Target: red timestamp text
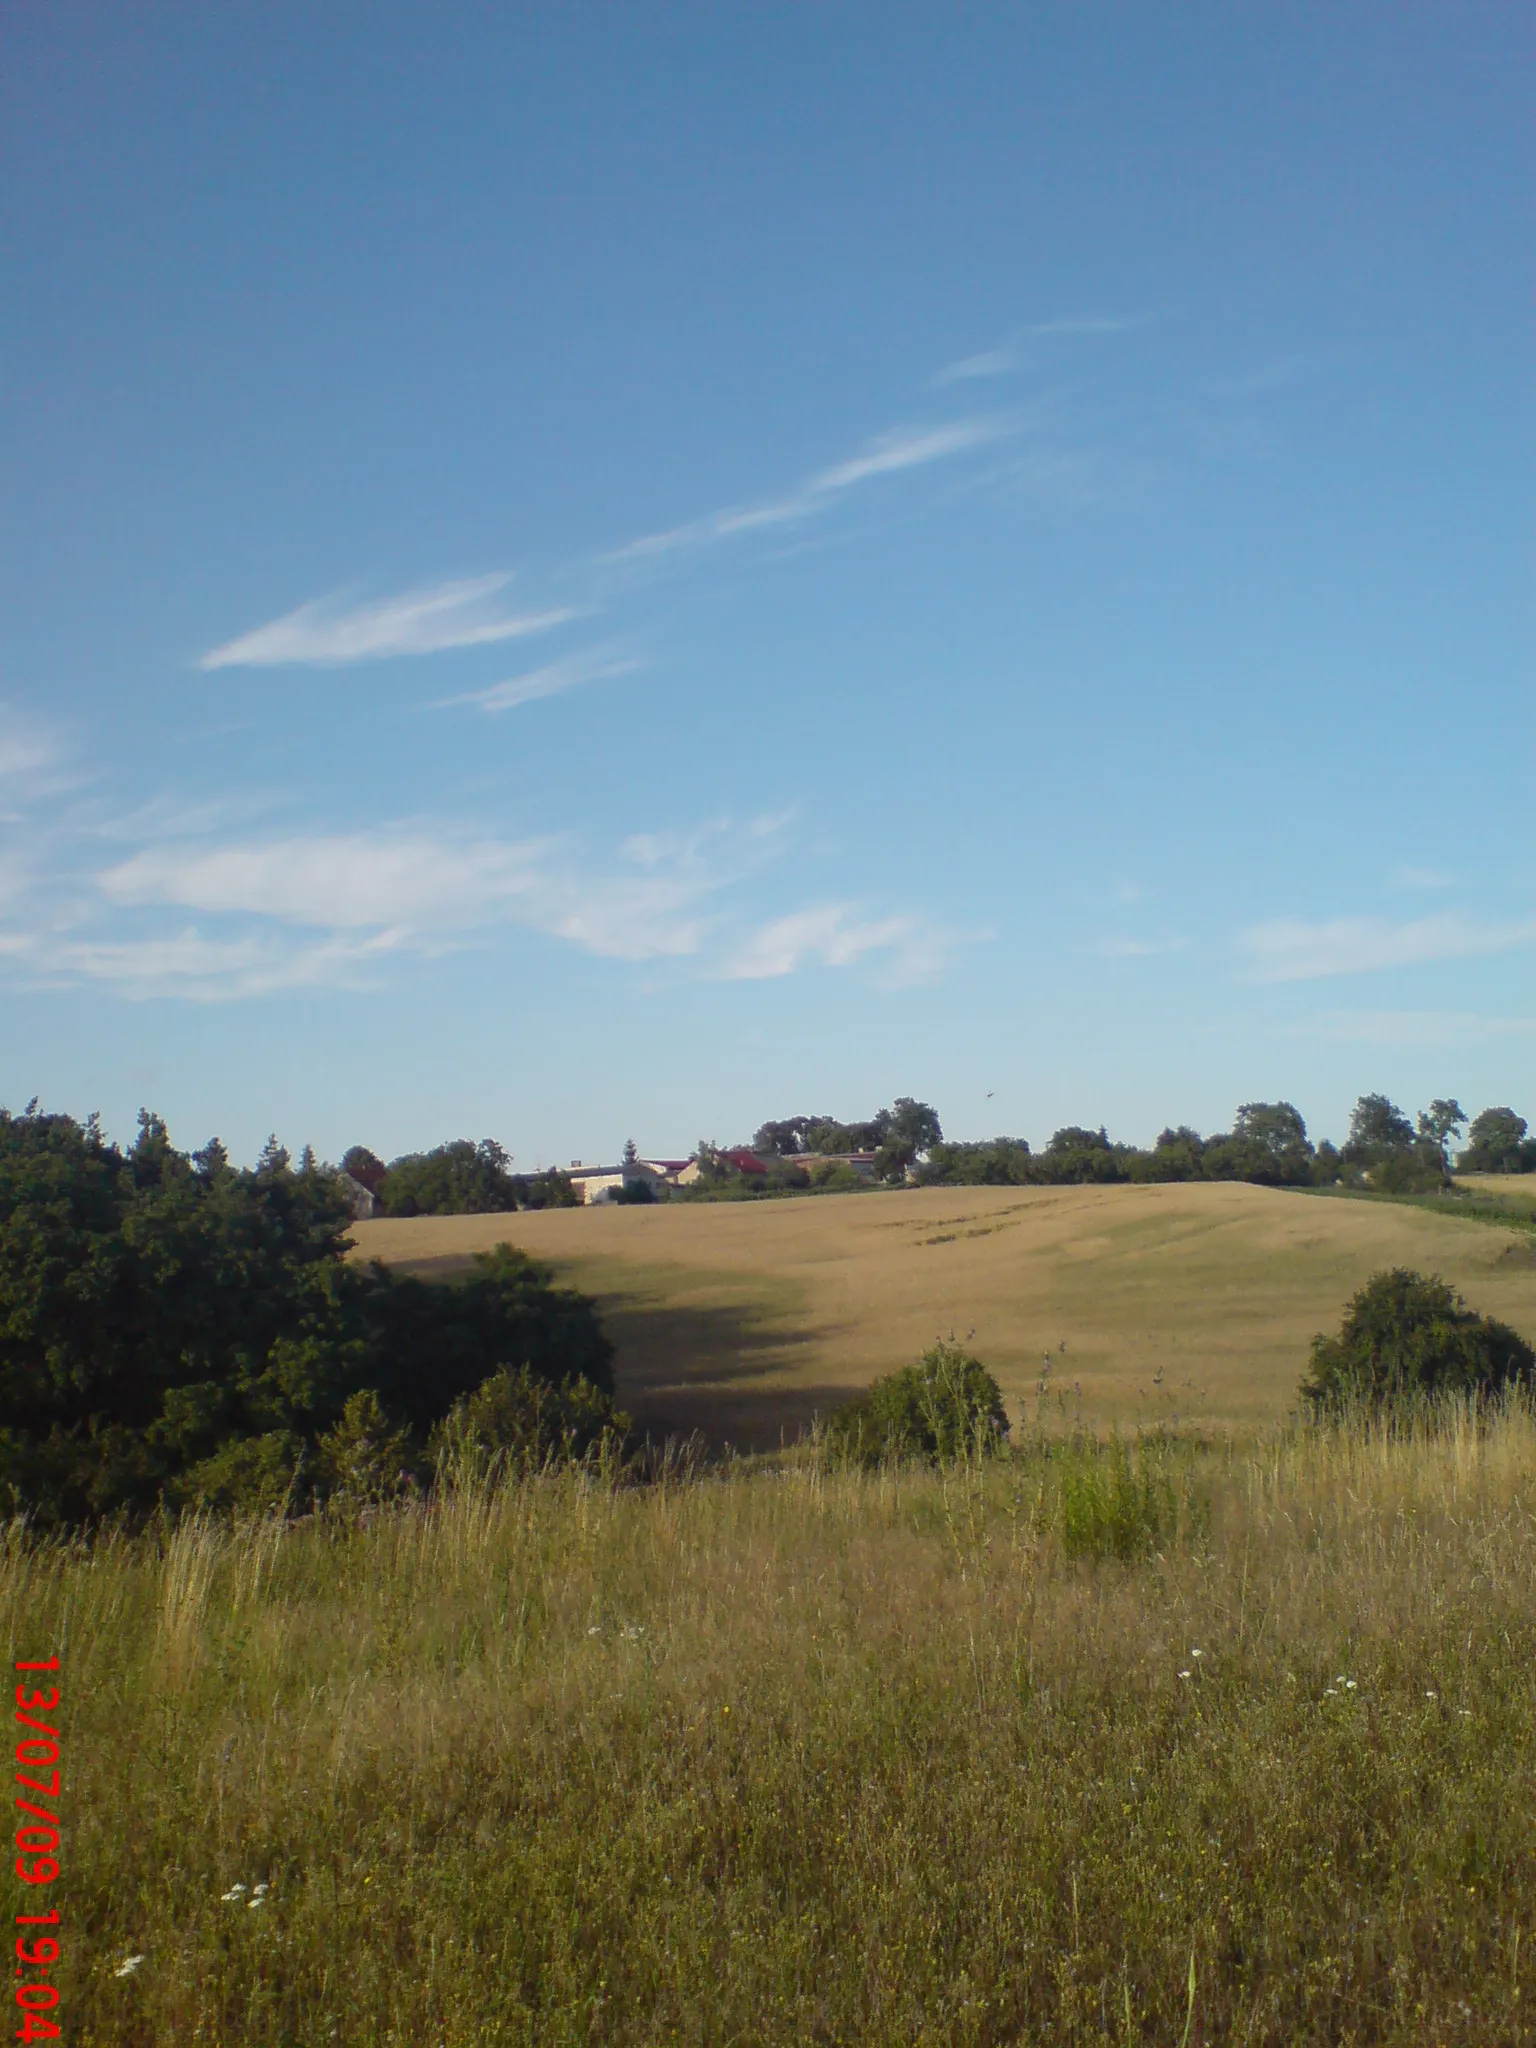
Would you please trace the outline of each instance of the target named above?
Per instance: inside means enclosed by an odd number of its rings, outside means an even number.
[[[43,1674],[58,1674],[60,1661],[57,1655],[45,1660],[16,1661],[15,1672],[27,1675],[16,1685],[16,1786],[22,1789],[14,1801],[18,1814],[15,1873],[24,1885],[38,1887],[52,1884],[60,1874],[59,1850],[61,1834],[59,1814],[61,1740],[57,1726],[41,1717],[55,1712],[61,1697],[59,1683],[43,1683]],[[58,2037],[62,2028],[52,2015],[59,2003],[59,1990],[44,1978],[19,1982],[14,1995],[23,2020],[14,2038],[26,2042]],[[16,1940],[17,1978],[32,1970],[50,1971],[62,1951],[58,1935],[23,1931]],[[17,1929],[58,1928],[61,1914],[56,1910],[15,1915]]]

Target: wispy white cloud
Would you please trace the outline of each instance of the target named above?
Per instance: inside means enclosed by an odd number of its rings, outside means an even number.
[[[495,714],[596,681],[631,673],[645,665],[638,659],[599,650],[575,654],[504,680],[480,690],[438,700],[438,708],[468,706]]]
[[[0,937],[0,949],[20,957],[33,987],[68,987],[91,983],[130,1000],[165,998],[199,1002],[217,1002],[319,988],[376,989],[380,959],[398,946],[396,935],[387,934],[358,939],[333,936],[296,941],[286,934],[260,933],[233,938],[213,938],[191,927],[172,933],[112,939],[52,938],[45,947],[15,934]]]
[[[491,909],[527,893],[542,850],[536,842],[456,841],[420,831],[400,830],[299,836],[209,848],[172,844],[146,849],[96,877],[108,900],[122,906],[168,905],[218,914],[244,914],[306,925],[348,929],[372,926],[424,930],[447,923],[455,927],[479,921]]]
[[[1406,890],[1443,891],[1454,886],[1454,876],[1436,869],[1413,866],[1401,866],[1394,871],[1391,878],[1393,886]]]
[[[885,980],[915,979],[942,964],[946,941],[929,925],[913,917],[862,918],[841,906],[747,929],[740,891],[778,858],[793,809],[636,833],[614,848],[594,847],[576,834],[514,837],[417,819],[352,830],[261,830],[255,823],[268,801],[188,805],[160,799],[108,817],[76,808],[0,841],[0,966],[8,983],[24,987],[97,986],[130,998],[229,1000],[304,988],[378,989],[422,962],[517,929],[561,941],[598,956],[627,962],[694,961],[697,970],[753,976],[787,971],[809,952],[836,966],[879,954]],[[17,747],[11,757],[23,771],[34,759]]]
[[[1358,1011],[1332,1013],[1303,1024],[1288,1027],[1287,1035],[1365,1044],[1434,1047],[1471,1045],[1536,1035],[1536,1017],[1495,1017],[1460,1011]]]
[[[761,861],[760,839],[717,820],[689,835],[627,842],[618,860],[592,860],[570,839],[509,840],[412,825],[199,847],[174,842],[144,849],[95,877],[104,905],[121,914],[198,913],[215,923],[105,940],[79,937],[13,948],[34,964],[47,952],[50,978],[105,980],[143,991],[238,995],[329,981],[352,987],[386,956],[430,957],[480,942],[497,928],[515,927],[563,940],[599,956],[636,962],[698,955],[720,919],[721,895]]]
[[[1012,374],[1021,367],[1021,359],[1018,351],[1010,346],[980,352],[958,360],[946,366],[937,373],[934,379],[935,385],[944,386],[957,382],[991,378]]]
[[[1015,331],[1004,344],[954,361],[937,372],[932,382],[940,387],[960,382],[1000,377],[1015,373],[1026,365],[1029,343],[1060,337],[1107,335],[1116,334],[1143,324],[1146,316],[1123,317],[1087,316],[1069,317],[1036,323]]]
[[[971,419],[930,428],[897,430],[879,437],[865,451],[818,474],[807,487],[807,495],[814,498],[843,491],[874,478],[928,464],[994,442],[1006,431],[1005,423],[995,419]]]
[[[708,547],[741,534],[787,525],[817,515],[843,493],[876,478],[928,465],[996,442],[1015,430],[1013,421],[1002,418],[972,418],[933,426],[900,428],[882,435],[853,456],[822,471],[786,497],[749,506],[729,508],[679,526],[641,537],[603,558],[608,565],[621,566]]]
[[[66,749],[58,733],[12,705],[0,702],[0,823],[19,823],[31,805],[79,785],[80,776],[67,760]]]
[[[1495,924],[1471,919],[1454,912],[1401,922],[1366,917],[1342,918],[1316,923],[1284,918],[1260,924],[1242,935],[1239,944],[1249,963],[1252,977],[1261,982],[1306,980],[1506,952],[1536,942],[1536,922]]]
[[[315,600],[202,656],[199,666],[207,672],[231,667],[332,666],[502,642],[552,629],[578,615],[569,607],[507,615],[491,601],[512,579],[500,573],[423,587],[392,598],[348,607],[335,597]]]
[[[574,836],[510,838],[417,821],[347,832],[308,832],[214,840],[168,835],[90,874],[80,871],[77,846],[63,867],[0,861],[0,959],[8,981],[31,987],[99,986],[130,998],[232,1000],[303,988],[378,989],[422,962],[520,930],[566,943],[598,957],[627,962],[693,962],[695,971],[743,980],[782,975],[813,962],[844,968],[868,960],[877,981],[900,986],[939,972],[952,950],[951,938],[920,917],[862,915],[846,905],[824,905],[744,929],[740,889],[776,858],[788,813],[735,822],[716,818],[693,828],[633,835],[616,850],[592,849]]]
[[[872,955],[884,955],[885,978],[903,984],[928,978],[941,969],[954,941],[922,920],[903,914],[870,919],[848,904],[822,904],[763,922],[730,956],[723,970],[726,979],[749,980],[781,978],[808,966],[847,968]]]
[[[1218,396],[1240,398],[1284,389],[1312,376],[1337,362],[1340,354],[1337,350],[1321,350],[1272,357],[1213,384],[1210,389]]]
[[[450,950],[470,933],[510,923],[570,941],[601,956],[640,960],[697,953],[704,938],[703,904],[736,876],[732,860],[707,853],[698,840],[645,861],[628,854],[619,866],[592,866],[569,841],[479,838],[403,826],[348,834],[314,835],[203,850],[172,847],[148,849],[98,877],[105,897],[121,906],[163,906],[345,932],[372,931],[379,945],[428,953]]]
[[[194,800],[159,793],[129,809],[108,809],[74,819],[75,828],[90,839],[141,845],[169,839],[209,839],[238,830],[249,830],[259,821],[292,810],[293,796],[273,788],[254,788],[244,792]]]
[[[35,732],[13,725],[0,725],[0,785],[38,776],[53,766],[57,757],[53,744]]]

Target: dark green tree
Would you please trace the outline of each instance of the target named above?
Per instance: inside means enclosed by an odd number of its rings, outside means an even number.
[[[1334,1186],[1341,1178],[1342,1162],[1339,1150],[1330,1140],[1324,1139],[1317,1147],[1313,1162],[1311,1178],[1313,1186]]]
[[[876,1151],[875,1171],[881,1178],[890,1181],[903,1181],[920,1157],[942,1141],[943,1135],[940,1119],[932,1106],[909,1097],[899,1097],[888,1112],[882,1112],[884,1125]]]
[[[378,1194],[387,1173],[386,1163],[366,1147],[356,1145],[349,1148],[340,1162],[341,1170],[372,1193]]]
[[[919,1169],[917,1177],[921,1185],[1025,1185],[1035,1178],[1029,1144],[1023,1139],[1000,1137],[992,1140],[968,1143],[936,1143]]]
[[[1360,1097],[1352,1113],[1348,1137],[1342,1156],[1348,1165],[1370,1167],[1393,1155],[1413,1152],[1416,1133],[1405,1114],[1384,1095],[1371,1094]]]
[[[143,1508],[232,1439],[300,1441],[339,1412],[362,1358],[342,1305],[351,1279],[341,1256],[349,1213],[328,1176],[293,1174],[282,1148],[270,1142],[254,1174],[233,1171],[217,1144],[190,1160],[172,1149],[163,1122],[146,1114],[126,1155],[104,1141],[98,1127],[62,1117],[0,1114],[0,1474],[17,1502],[52,1520],[83,1520],[118,1507]]]
[[[1408,1414],[1427,1399],[1446,1395],[1493,1394],[1512,1384],[1530,1385],[1536,1358],[1530,1345],[1506,1324],[1468,1310],[1461,1297],[1442,1280],[1405,1269],[1376,1273],[1348,1304],[1339,1335],[1314,1337],[1311,1368],[1301,1391],[1316,1412],[1338,1415],[1363,1409]]]
[[[1510,1173],[1536,1171],[1536,1142],[1527,1137],[1527,1120],[1506,1106],[1486,1109],[1471,1121],[1466,1146],[1458,1156],[1457,1165],[1462,1172]]]
[[[317,1451],[357,1393],[372,1390],[392,1432],[405,1428],[417,1444],[453,1401],[503,1366],[522,1366],[554,1384],[576,1373],[603,1387],[611,1356],[591,1302],[555,1286],[548,1270],[507,1247],[479,1262],[463,1284],[434,1286],[349,1264],[344,1257],[350,1211],[334,1175],[294,1171],[281,1145],[269,1141],[254,1172],[235,1170],[216,1141],[190,1159],[174,1150],[161,1120],[146,1115],[126,1153],[68,1117],[0,1113],[0,1499],[47,1524],[86,1522],[119,1511],[142,1515],[160,1502],[265,1505],[322,1476]]]
[[[1437,1154],[1443,1172],[1449,1171],[1449,1147],[1455,1136],[1468,1123],[1465,1113],[1454,1099],[1436,1099],[1417,1117],[1417,1133],[1420,1145],[1431,1149]]]
[[[1204,1170],[1209,1179],[1238,1179],[1269,1186],[1298,1186],[1310,1183],[1314,1156],[1303,1119],[1292,1103],[1282,1101],[1277,1103],[1253,1102],[1240,1106],[1230,1137],[1210,1140],[1204,1155]]]
[[[1134,1156],[1127,1162],[1130,1179],[1143,1182],[1185,1182],[1202,1178],[1204,1173],[1205,1142],[1198,1131],[1187,1125],[1175,1128],[1165,1128],[1159,1135],[1151,1152]]]
[[[369,1285],[355,1305],[355,1322],[364,1343],[364,1375],[390,1414],[420,1433],[428,1430],[450,1405],[500,1368],[524,1366],[552,1384],[577,1375],[610,1392],[612,1350],[589,1298],[555,1284],[550,1267],[505,1243],[475,1258],[470,1276],[451,1285],[392,1275],[377,1265],[369,1270]]]
[[[510,1172],[510,1155],[494,1140],[487,1138],[477,1144],[467,1139],[449,1142],[425,1153],[408,1155],[391,1162],[381,1191],[385,1214],[396,1216],[498,1213],[514,1211],[518,1205],[518,1179]]]
[[[1068,1126],[1054,1132],[1038,1162],[1039,1177],[1050,1184],[1111,1183],[1128,1178],[1128,1160],[1111,1143],[1103,1126],[1096,1131],[1084,1127]]]
[[[842,1149],[837,1147],[817,1148],[808,1143],[808,1133],[813,1129],[823,1129],[835,1126],[835,1119],[825,1116],[798,1115],[787,1119],[766,1122],[758,1127],[752,1138],[752,1150],[760,1156],[791,1157],[814,1149]]]

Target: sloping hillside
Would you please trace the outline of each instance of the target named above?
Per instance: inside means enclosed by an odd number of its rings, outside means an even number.
[[[714,1440],[764,1446],[945,1333],[975,1330],[974,1347],[1001,1379],[1013,1415],[1035,1404],[1043,1355],[1050,1353],[1048,1411],[1098,1422],[1181,1418],[1219,1425],[1254,1423],[1290,1407],[1312,1333],[1336,1326],[1345,1299],[1379,1266],[1402,1263],[1442,1274],[1478,1306],[1536,1338],[1536,1237],[1412,1209],[1229,1184],[1049,1189],[922,1190],[731,1205],[668,1205],[358,1224],[356,1253],[447,1278],[475,1251],[507,1239],[555,1263],[565,1278],[599,1295],[617,1347],[620,1394],[639,1422],[656,1430],[701,1429]]]

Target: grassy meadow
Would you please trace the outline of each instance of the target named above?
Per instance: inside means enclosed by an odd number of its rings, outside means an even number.
[[[1018,1189],[933,1189],[736,1204],[684,1204],[371,1222],[354,1227],[355,1250],[425,1275],[452,1275],[475,1252],[507,1238],[553,1263],[564,1278],[598,1296],[616,1348],[619,1398],[640,1426],[660,1435],[700,1430],[711,1442],[766,1449],[944,1334],[975,1329],[974,1349],[1000,1381],[1012,1418],[1035,1417],[1041,1362],[1051,1353],[1047,1410],[1061,1424],[1253,1429],[1290,1410],[1312,1334],[1336,1328],[1346,1301],[1374,1270],[1397,1263],[1442,1275],[1479,1308],[1536,1339],[1536,1235],[1403,1205],[1229,1184]]]
[[[765,1455],[670,1454],[644,1485],[610,1469],[473,1480],[394,1507],[48,1541],[15,1524],[0,1543],[0,1607],[13,1656],[62,1655],[64,1957],[55,1974],[71,2048],[454,2048],[532,2044],[1254,2044],[1536,2042],[1536,1413],[1521,1405],[1417,1435],[1313,1431],[1288,1420],[1308,1343],[1373,1269],[1401,1261],[1445,1274],[1478,1306],[1536,1333],[1536,1238],[1409,1206],[1207,1187],[909,1192],[752,1205],[552,1213],[360,1225],[356,1252],[450,1278],[477,1248],[511,1237],[604,1298],[624,1398],[642,1422],[767,1446],[953,1326],[1000,1375],[1018,1428],[1009,1454],[952,1470],[829,1471],[805,1441]]]
[[[158,1537],[38,1545],[12,1530],[0,1577],[12,1653],[62,1652],[65,1794],[63,2011],[69,2043],[278,2048],[278,2044],[1082,2044],[1531,2042],[1536,1915],[1536,1421],[1519,1412],[1417,1441],[1272,1432],[1240,1448],[1154,1442],[1118,1458],[1056,1441],[967,1472],[825,1475],[809,1459],[672,1473],[643,1489],[576,1472],[481,1487],[361,1519],[184,1525]]]
[[[1457,1186],[1471,1189],[1536,1212],[1536,1174],[1477,1174],[1457,1175]]]

